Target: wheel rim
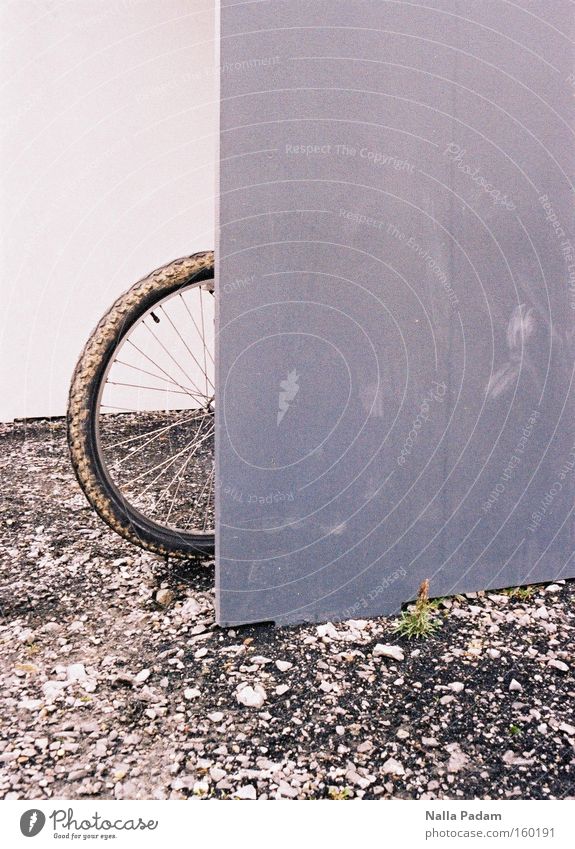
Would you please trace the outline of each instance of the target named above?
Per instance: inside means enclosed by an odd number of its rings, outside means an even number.
[[[95,418],[98,453],[102,469],[126,510],[159,527],[184,536],[211,536],[214,532],[214,411],[215,397],[213,281],[190,284],[156,302],[121,337],[108,363],[99,388]]]

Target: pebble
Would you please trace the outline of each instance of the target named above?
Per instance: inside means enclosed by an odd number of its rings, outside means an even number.
[[[118,672],[113,675],[111,679],[111,683],[113,687],[122,687],[120,686],[132,687],[134,682],[134,676],[129,673],[125,672]]]
[[[376,644],[373,650],[373,657],[385,657],[393,659],[399,662],[404,660],[404,653],[401,647],[397,646],[381,644]]]
[[[277,660],[275,665],[280,672],[285,672],[292,668],[293,664],[292,663],[287,661]]]
[[[237,701],[244,706],[251,707],[258,709],[262,707],[267,697],[265,689],[261,685],[257,684],[253,686],[248,685],[240,686],[236,692]]]
[[[562,661],[555,659],[549,660],[548,666],[556,669],[562,672],[569,672],[569,666]]]
[[[249,784],[241,787],[235,790],[233,794],[234,798],[244,800],[257,800],[257,793],[256,789],[253,785]]]
[[[184,691],[184,698],[188,700],[192,700],[201,697],[201,691],[196,688],[186,688]]]
[[[60,695],[67,685],[67,682],[57,681],[46,681],[42,686],[42,691],[47,701],[52,702]]]
[[[224,717],[224,713],[220,711],[213,711],[215,712],[208,713],[207,716],[212,722],[217,723],[221,722],[222,721]]]
[[[401,776],[405,775],[405,770],[402,764],[398,761],[392,757],[389,757],[384,763],[382,768],[384,774]]]
[[[336,641],[340,639],[340,635],[333,623],[329,622],[325,624],[317,626],[317,636],[325,640],[334,640]]]
[[[191,620],[196,618],[201,613],[202,609],[197,600],[192,597],[187,599],[182,605],[178,612],[181,617],[186,620]]]
[[[225,778],[227,774],[225,770],[221,768],[217,767],[212,767],[209,771],[210,777],[216,782],[218,782]]]
[[[458,681],[453,681],[455,682],[452,682],[447,685],[449,689],[456,693],[458,693],[462,692],[465,688],[465,686],[462,682]]]
[[[78,681],[82,681],[87,678],[87,674],[83,663],[75,663],[71,664],[67,667],[67,679],[69,682]]]
[[[277,686],[275,690],[276,695],[280,696],[285,694],[285,693],[289,691],[290,687],[286,684],[282,684],[282,685]]]
[[[535,758],[528,758],[521,755],[511,750],[507,750],[502,757],[503,762],[509,765],[518,766],[527,766],[531,765],[535,762]]]
[[[456,773],[466,768],[469,762],[469,758],[462,750],[459,744],[455,743],[446,745],[446,750],[450,753],[450,757],[447,766],[448,773]]]
[[[509,690],[512,691],[522,691],[523,687],[520,682],[513,678],[510,682],[509,686]]]
[[[157,591],[155,598],[158,604],[162,607],[167,608],[172,604],[176,597],[175,593],[169,589],[161,589]]]
[[[284,781],[280,780],[278,784],[278,796],[282,797],[294,799],[300,794],[296,788],[292,787]]]
[[[150,677],[151,673],[151,669],[143,669],[136,675],[135,680],[138,683],[143,683]]]

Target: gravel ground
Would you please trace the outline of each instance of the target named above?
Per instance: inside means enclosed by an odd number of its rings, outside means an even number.
[[[329,798],[333,799],[374,798],[575,798],[574,634],[575,630],[575,582],[536,587],[531,594],[481,593],[443,600],[438,610],[442,625],[432,640],[410,643],[393,632],[394,621],[383,619],[277,629],[270,626],[220,629],[213,624],[213,564],[167,564],[126,544],[101,524],[87,506],[69,469],[62,421],[0,425],[0,459],[3,475],[1,570],[2,619],[0,797],[15,799],[72,798]]]

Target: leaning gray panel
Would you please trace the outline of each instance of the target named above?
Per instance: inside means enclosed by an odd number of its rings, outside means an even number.
[[[575,430],[573,414],[575,263],[573,208],[575,79],[571,51],[575,29],[572,3],[537,0],[430,0],[425,4],[380,0],[281,0],[245,3],[222,0],[219,277],[218,536],[217,590],[219,623],[318,621],[393,613],[429,576],[432,596],[573,576]]]

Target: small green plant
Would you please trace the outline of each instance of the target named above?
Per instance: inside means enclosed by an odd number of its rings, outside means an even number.
[[[330,786],[328,790],[328,795],[331,800],[345,800],[351,798],[351,794],[352,792],[349,787],[344,787],[342,788],[334,786]]]
[[[442,624],[434,614],[437,607],[437,601],[429,601],[429,580],[425,579],[420,586],[416,601],[410,610],[404,611],[393,630],[408,639],[419,638],[424,639],[430,637]]]
[[[511,724],[509,727],[509,731],[510,735],[515,736],[520,736],[522,735],[522,731],[520,727],[519,726],[515,724]]]
[[[504,589],[502,592],[512,599],[516,599],[522,601],[527,601],[534,595],[535,591],[535,586],[526,586],[524,587],[512,587]]]

